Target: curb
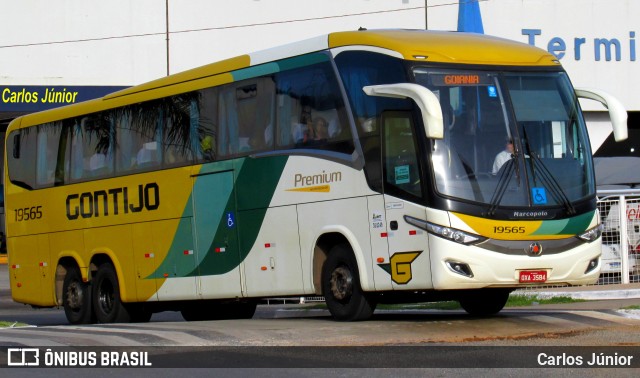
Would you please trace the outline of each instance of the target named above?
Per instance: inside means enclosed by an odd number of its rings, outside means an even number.
[[[533,291],[524,293],[519,291],[517,295],[536,296],[541,299],[548,299],[556,297],[569,297],[573,299],[590,300],[606,300],[631,299],[640,298],[640,289],[623,289],[609,290],[603,287],[602,290],[584,291]]]
[[[8,263],[8,259],[6,254],[2,254],[1,256],[0,254],[0,265],[6,265]]]

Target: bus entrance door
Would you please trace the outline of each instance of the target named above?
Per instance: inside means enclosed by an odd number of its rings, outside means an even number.
[[[395,290],[402,290],[432,287],[429,256],[428,251],[428,238],[425,231],[407,222],[407,217],[412,217],[419,220],[426,220],[426,211],[424,207],[415,203],[412,199],[422,196],[422,184],[419,166],[419,154],[417,149],[415,127],[411,114],[407,112],[385,112],[382,117],[383,131],[383,149],[385,209],[388,231],[389,263],[387,267]]]
[[[195,273],[198,277],[199,283],[198,287],[201,298],[206,299],[237,297],[241,296],[240,259],[238,241],[237,215],[234,191],[234,175],[232,170],[227,170],[208,173],[201,173],[194,178],[193,193],[195,246],[198,265]]]

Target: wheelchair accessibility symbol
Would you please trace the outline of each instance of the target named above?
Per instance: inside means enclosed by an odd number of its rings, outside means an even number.
[[[547,204],[547,200],[546,191],[544,188],[532,188],[533,205],[534,204],[539,205],[543,204]]]
[[[233,228],[235,225],[235,220],[233,212],[227,212],[226,216],[227,222],[227,227],[229,228]]]

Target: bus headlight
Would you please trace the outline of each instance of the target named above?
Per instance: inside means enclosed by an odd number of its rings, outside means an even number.
[[[427,231],[429,233],[458,243],[467,245],[476,244],[486,240],[486,238],[476,234],[473,234],[453,228],[442,226],[413,217],[404,215],[405,222]]]
[[[599,225],[577,236],[581,239],[588,242],[592,242],[598,239],[602,234],[602,228],[603,228],[602,224],[599,224]]]

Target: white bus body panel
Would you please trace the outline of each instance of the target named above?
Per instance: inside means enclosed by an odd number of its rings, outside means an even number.
[[[242,264],[246,287],[246,295],[250,297],[281,295],[296,295],[310,290],[309,286],[304,284],[307,280],[303,280],[303,269],[300,252],[300,244],[298,228],[298,219],[296,206],[287,206],[283,207],[271,208],[267,211],[262,227],[250,252]],[[308,270],[304,273],[309,274]]]
[[[533,257],[524,255],[516,256],[490,251],[477,246],[466,246],[429,234],[429,242],[431,249],[431,267],[433,274],[433,284],[435,290],[466,289],[506,286],[525,286],[519,283],[519,270],[547,270],[548,279],[543,285],[564,284],[577,285],[592,284],[598,279],[600,269],[593,269],[589,274],[584,274],[590,261],[599,257],[601,253],[601,243],[597,241],[590,243],[585,243],[565,252]],[[453,272],[444,264],[448,260],[467,263],[473,272],[473,277],[469,278]]]

